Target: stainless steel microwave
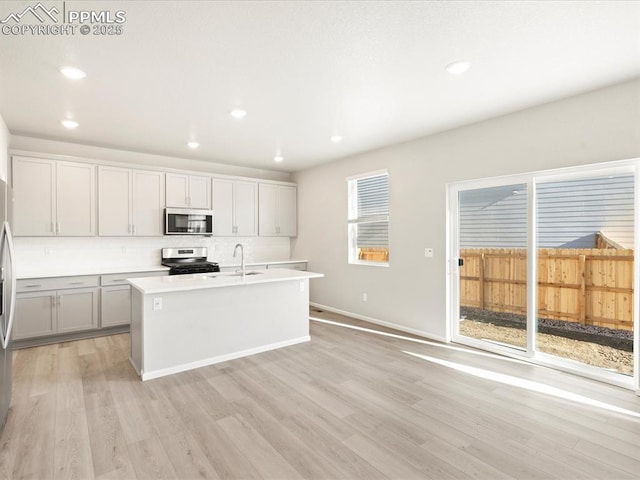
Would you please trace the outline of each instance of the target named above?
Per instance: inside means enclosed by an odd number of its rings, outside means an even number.
[[[197,209],[165,208],[165,235],[213,235],[213,210]]]

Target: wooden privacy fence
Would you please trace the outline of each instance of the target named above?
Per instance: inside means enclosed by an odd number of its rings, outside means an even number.
[[[617,329],[633,330],[633,250],[625,249],[538,249],[538,317],[568,321]],[[465,260],[461,270],[461,305],[499,312],[526,314],[526,249],[473,248],[461,250],[460,256]]]

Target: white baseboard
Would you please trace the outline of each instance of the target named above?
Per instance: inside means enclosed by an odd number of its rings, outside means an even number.
[[[350,312],[332,307],[320,304],[314,302],[310,302],[310,306],[338,314],[350,317],[390,328],[422,337],[427,339],[445,343],[449,343],[445,337],[443,337],[419,330],[410,328],[397,324]]]
[[[150,371],[143,371],[138,373],[143,381],[149,380],[165,376],[211,365],[251,355],[310,341],[310,335],[302,337],[245,350],[226,355],[222,355],[193,362],[191,362],[167,368]]]

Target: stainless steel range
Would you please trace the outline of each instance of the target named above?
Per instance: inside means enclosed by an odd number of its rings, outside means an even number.
[[[162,265],[170,267],[169,275],[191,274],[198,273],[220,272],[219,263],[207,261],[207,247],[184,247],[182,248],[162,248]]]

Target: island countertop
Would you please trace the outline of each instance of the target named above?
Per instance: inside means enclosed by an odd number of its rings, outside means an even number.
[[[325,274],[289,269],[248,269],[244,278],[239,274],[232,272],[222,272],[198,274],[180,275],[136,278],[128,279],[130,285],[144,294],[152,294],[226,287],[240,287],[244,285],[254,285],[264,283],[300,280],[323,277]]]

